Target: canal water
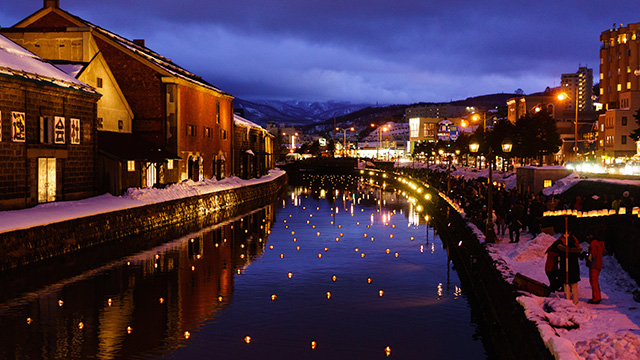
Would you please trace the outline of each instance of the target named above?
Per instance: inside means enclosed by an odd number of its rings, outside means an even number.
[[[167,242],[161,246],[109,261],[71,276],[37,286],[37,269],[30,269],[23,279],[18,273],[0,280],[5,295],[0,295],[0,359],[105,359],[126,358],[149,359],[371,359],[391,357],[401,359],[484,359],[491,357],[464,290],[439,238],[422,213],[415,212],[412,205],[399,194],[362,186],[354,179],[318,177],[314,186],[292,187],[274,204],[216,226]]]

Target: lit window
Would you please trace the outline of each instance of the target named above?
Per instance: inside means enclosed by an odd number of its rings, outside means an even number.
[[[627,66],[627,73],[631,73],[631,67],[629,66]]]
[[[627,82],[627,89],[631,89],[631,82]]]
[[[128,160],[127,163],[127,168],[129,172],[131,172],[135,171],[135,161],[133,160]]]
[[[544,188],[551,187],[552,185],[552,180],[546,179],[543,184]]]
[[[172,170],[174,167],[174,163],[173,159],[168,159],[167,162],[167,168],[168,170]]]
[[[603,95],[604,91],[604,89],[602,88],[600,88],[600,95]]]
[[[600,73],[600,79],[603,80],[604,78],[604,73]]]
[[[622,84],[617,84],[617,91],[621,91],[622,89]]]

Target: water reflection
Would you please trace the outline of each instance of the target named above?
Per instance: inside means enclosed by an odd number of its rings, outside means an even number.
[[[343,359],[385,357],[389,354],[399,358],[482,358],[486,356],[471,319],[470,309],[455,273],[451,272],[448,256],[420,209],[399,194],[359,184],[356,178],[344,177],[308,177],[309,186],[293,188],[275,204],[218,226],[207,229],[6,301],[0,304],[0,358],[180,358],[267,359],[320,358]]]
[[[269,206],[251,214],[208,230],[179,239],[157,248],[118,261],[76,277],[9,301],[0,305],[0,358],[38,359],[43,358],[76,358],[97,357],[103,359],[132,356],[143,353],[157,354],[183,345],[191,331],[198,328],[203,321],[214,317],[233,300],[233,280],[237,270],[241,271],[264,252],[267,237],[273,222],[273,207]]]

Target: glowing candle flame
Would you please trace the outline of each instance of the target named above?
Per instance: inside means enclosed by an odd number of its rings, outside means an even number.
[[[280,256],[280,258],[284,258],[284,254],[281,253]]]
[[[276,294],[272,294],[271,296],[271,300],[274,301],[277,299],[277,295]]]
[[[129,325],[126,329],[126,330],[129,335],[132,331],[132,327],[130,326]]]
[[[327,299],[330,299],[331,297],[331,292],[327,292],[326,295]]]
[[[112,305],[112,300],[110,297],[107,302],[109,307]]]
[[[288,278],[290,278],[291,279],[293,275],[292,272],[290,272],[287,274]]]
[[[79,322],[78,327],[81,331],[84,327],[84,323],[83,322]]]
[[[379,295],[381,298],[384,294],[384,291],[383,290],[379,290]]]
[[[320,252],[317,256],[318,256],[319,259],[320,257],[321,259],[322,255]]]
[[[315,349],[317,345],[316,341],[311,341],[311,349],[314,350],[315,350]]]
[[[58,304],[60,307],[63,306],[64,302],[63,300],[58,300]]]
[[[368,276],[367,281],[369,284],[372,283],[372,279],[373,278],[369,277]]]
[[[337,276],[335,275],[332,276],[332,281],[336,282],[335,281],[337,280]]]
[[[26,321],[29,326],[32,322],[32,320],[29,316],[26,320]]]
[[[161,304],[165,301],[164,300],[161,296],[159,299],[159,303]]]
[[[184,333],[184,337],[185,339],[189,339],[190,337],[190,333],[189,331],[185,331]]]
[[[391,349],[388,345],[385,349],[385,353],[387,357],[391,355]]]
[[[250,344],[251,341],[251,337],[247,335],[244,339],[245,343]]]

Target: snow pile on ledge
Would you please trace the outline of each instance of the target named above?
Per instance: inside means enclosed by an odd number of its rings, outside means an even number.
[[[59,222],[77,218],[136,207],[224,190],[257,184],[271,181],[285,174],[283,170],[273,169],[267,175],[260,178],[244,180],[236,177],[230,177],[219,181],[212,179],[196,182],[189,180],[176,184],[170,185],[163,189],[153,188],[130,188],[123,196],[114,196],[107,194],[75,201],[60,201],[42,204],[26,209],[0,212],[0,233]]]
[[[582,260],[580,264],[581,279],[579,283],[580,304],[574,305],[570,300],[566,300],[563,293],[553,293],[548,297],[540,297],[524,292],[516,299],[524,308],[527,318],[536,323],[542,339],[556,359],[640,359],[640,319],[639,304],[634,302],[632,292],[638,288],[637,284],[621,267],[613,256],[605,256],[603,268],[600,277],[600,283],[603,301],[598,305],[586,304],[591,297],[591,288],[588,278],[588,269]],[[508,243],[508,236],[500,236],[498,243],[486,245],[488,250],[506,281],[512,282],[515,273],[519,273],[546,284],[548,280],[544,271],[546,258],[545,249],[561,235],[552,236],[542,233],[532,240],[530,234],[524,233],[519,243]],[[587,248],[589,244],[583,243],[583,249]]]

